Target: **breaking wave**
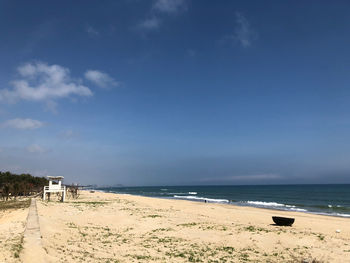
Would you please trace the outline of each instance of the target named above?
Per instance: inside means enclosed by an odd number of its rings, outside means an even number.
[[[193,196],[181,196],[175,195],[172,197],[179,199],[191,200],[200,201],[204,201],[212,203],[229,203],[229,200],[225,199],[217,199],[201,197]]]
[[[295,205],[291,205],[274,202],[253,201],[252,201],[245,201],[247,202],[242,202],[244,206],[244,203],[248,204],[249,206],[262,207],[278,209],[285,210],[301,212],[307,212],[308,210],[301,208],[296,207]]]

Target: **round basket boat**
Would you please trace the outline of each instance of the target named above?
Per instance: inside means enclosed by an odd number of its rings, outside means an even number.
[[[281,217],[273,216],[272,218],[275,224],[281,226],[292,226],[293,222],[294,224],[295,219],[293,218]]]

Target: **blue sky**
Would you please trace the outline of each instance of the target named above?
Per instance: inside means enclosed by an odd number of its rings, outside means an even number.
[[[52,175],[64,175],[67,182],[136,185],[232,184],[335,183],[350,183],[350,103],[350,56],[350,5],[348,1],[243,1],[167,0],[73,1],[6,1],[0,0],[0,169],[19,173],[26,172],[41,176]]]

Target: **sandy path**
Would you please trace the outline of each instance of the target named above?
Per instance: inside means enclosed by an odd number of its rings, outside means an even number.
[[[50,262],[247,262],[294,262],[315,259],[325,262],[350,262],[350,219],[289,212],[284,212],[228,205],[209,204],[176,200],[169,200],[134,196],[84,192],[79,200],[62,203],[56,202],[37,202],[44,248],[51,257]],[[272,224],[271,215],[293,216],[297,219],[293,227],[277,227]],[[338,228],[341,233],[335,233]]]
[[[26,228],[24,234],[24,240],[23,249],[21,254],[21,258],[22,262],[27,263],[43,263],[47,262],[46,258],[46,254],[42,246],[40,229],[39,220],[37,212],[36,200],[31,198],[31,203],[27,219]]]

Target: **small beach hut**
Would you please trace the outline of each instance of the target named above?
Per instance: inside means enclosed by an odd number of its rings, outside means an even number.
[[[62,181],[64,177],[62,176],[47,176],[47,177],[49,181],[49,186],[44,186],[43,200],[47,199],[46,198],[46,194],[50,195],[52,193],[60,193],[62,194],[62,198],[61,201],[64,202],[66,194],[66,187],[64,186],[62,186]]]

